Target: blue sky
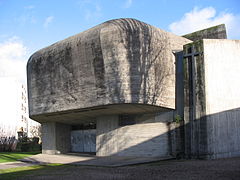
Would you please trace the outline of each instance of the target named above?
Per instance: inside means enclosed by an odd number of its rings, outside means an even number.
[[[108,20],[112,19],[128,17],[137,19],[176,34],[183,34],[187,33],[217,24],[226,23],[228,30],[228,37],[231,39],[240,39],[240,0],[61,0],[0,0],[0,76],[15,76],[25,83],[25,67],[27,60],[31,54],[40,49],[51,44],[92,27]]]

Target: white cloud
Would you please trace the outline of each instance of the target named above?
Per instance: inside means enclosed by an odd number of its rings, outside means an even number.
[[[86,21],[89,21],[96,20],[102,17],[102,9],[98,2],[96,2],[92,0],[81,0],[77,2],[77,3],[80,8],[84,13],[84,17]]]
[[[15,19],[17,22],[18,23],[23,26],[27,25],[28,23],[35,24],[37,22],[35,17],[33,15],[29,14],[22,14],[24,15],[20,15],[20,16],[15,18]]]
[[[180,35],[186,34],[189,33],[206,28],[224,23],[225,24],[227,28],[228,36],[230,38],[240,39],[240,30],[239,32],[240,26],[240,17],[239,15],[235,15],[231,13],[223,12],[217,14],[215,9],[212,7],[208,7],[201,9],[197,7],[195,7],[192,11],[185,13],[181,20],[174,22],[173,23],[169,25],[169,29],[174,33]]]
[[[101,17],[102,17],[101,7],[97,4],[95,4],[93,9],[85,9],[85,19],[88,21],[92,19],[97,19]]]
[[[133,2],[133,0],[126,0],[124,6],[124,8],[130,8]]]
[[[16,37],[13,37],[4,42],[0,42],[0,77],[13,77],[17,79],[20,82],[25,84],[26,82],[26,65],[28,58],[27,49],[20,40],[20,39]]]
[[[27,10],[33,9],[36,7],[33,5],[28,5],[30,6],[25,6],[24,9],[29,9]]]
[[[44,28],[48,28],[49,24],[52,23],[53,19],[54,21],[54,16],[49,16],[45,19],[44,23],[43,27],[44,25]]]
[[[27,26],[29,23],[34,24],[37,22],[35,15],[35,10],[34,12],[35,6],[31,5],[27,6],[25,6],[23,11],[22,14],[17,15],[14,19],[19,25],[23,26]]]
[[[78,4],[80,8],[84,8],[87,4],[92,4],[94,3],[90,0],[79,0],[81,1],[77,1],[77,5]]]

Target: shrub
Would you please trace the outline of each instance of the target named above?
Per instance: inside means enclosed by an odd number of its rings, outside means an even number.
[[[12,137],[0,137],[0,151],[3,152],[10,152],[15,150],[16,149],[17,141],[15,137],[14,136]]]
[[[17,147],[18,150],[24,152],[36,151],[40,151],[41,149],[41,144],[39,144],[39,138],[37,137],[30,138],[24,137],[20,139],[19,140]]]

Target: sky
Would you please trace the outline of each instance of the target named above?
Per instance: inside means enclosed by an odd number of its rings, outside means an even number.
[[[240,39],[240,0],[0,0],[0,77],[15,77],[19,82],[26,83],[26,65],[27,61],[31,55],[38,50],[73,35],[81,32],[111,19],[124,18],[134,18],[162,29],[179,35],[183,35],[192,32],[205,28],[224,23],[226,24],[228,37],[230,39]]]

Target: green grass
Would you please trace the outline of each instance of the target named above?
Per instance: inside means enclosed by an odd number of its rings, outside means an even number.
[[[41,153],[39,152],[0,152],[0,163],[9,162],[17,161],[17,160],[30,156],[35,155]]]
[[[0,170],[0,179],[8,180],[12,180],[17,179],[21,177],[28,176],[37,176],[43,174],[43,173],[48,174],[48,172],[53,171],[51,170],[55,170],[60,166],[66,166],[68,165],[56,164],[48,164],[46,165],[37,165],[21,167],[6,169]]]

